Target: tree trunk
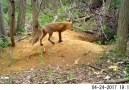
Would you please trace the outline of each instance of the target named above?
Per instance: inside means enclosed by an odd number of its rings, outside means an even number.
[[[8,34],[7,33],[5,29],[4,18],[3,14],[2,1],[0,1],[0,38],[2,38],[2,41],[7,41],[6,37],[4,37]]]
[[[10,21],[11,17],[11,10],[12,12],[11,4],[9,0],[7,0],[8,4],[8,26],[10,26],[10,22],[11,20]]]
[[[33,27],[32,38],[35,36],[38,30],[38,0],[31,0],[32,9],[32,13],[33,23]]]
[[[124,55],[126,51],[127,45],[127,38],[128,32],[129,18],[129,11],[128,13],[129,5],[129,0],[121,0],[121,3],[119,15],[118,25],[117,36],[117,40],[116,45],[118,52],[120,55]]]
[[[11,9],[12,9],[10,23],[10,35],[11,45],[12,47],[15,46],[14,32],[15,30],[15,4],[14,0],[9,0],[11,4]]]
[[[26,6],[26,0],[19,0],[18,9],[18,16],[17,27],[17,31],[20,31],[18,30],[23,31],[25,28],[25,20]]]

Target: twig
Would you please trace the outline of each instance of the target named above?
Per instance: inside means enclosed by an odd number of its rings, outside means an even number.
[[[101,70],[101,69],[92,65],[88,64],[87,66],[89,66],[95,69],[100,70]]]
[[[72,82],[77,81],[77,78],[72,78],[74,79],[71,79],[63,81],[63,83],[68,83]]]
[[[75,19],[73,22],[79,22],[79,23],[83,21],[84,22],[89,21],[87,20],[91,20],[89,19],[93,17],[93,14],[89,16],[84,16],[80,18]]]
[[[105,33],[102,26],[102,19],[100,15],[99,16],[99,20],[98,20],[100,24],[101,28],[101,31],[103,35],[104,35],[108,42],[108,38]]]
[[[105,73],[110,74],[106,71],[102,70],[102,69],[89,64],[86,66],[89,66],[93,68],[101,71]]]

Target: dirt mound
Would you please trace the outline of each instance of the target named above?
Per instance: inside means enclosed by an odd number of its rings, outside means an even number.
[[[24,70],[29,69],[40,66],[56,66],[63,67],[72,66],[77,64],[88,63],[94,63],[95,61],[103,50],[102,47],[93,43],[90,43],[94,40],[92,36],[88,35],[83,35],[83,34],[68,30],[62,33],[63,42],[62,43],[58,43],[58,33],[54,33],[52,39],[55,43],[55,45],[52,44],[47,40],[48,36],[46,36],[43,40],[43,42],[44,46],[40,46],[38,41],[33,47],[29,42],[29,39],[30,41],[31,37],[29,37],[21,41],[16,43],[16,47],[12,48],[5,48],[5,49],[1,55],[0,59],[0,73],[1,75],[11,73],[9,72]]]

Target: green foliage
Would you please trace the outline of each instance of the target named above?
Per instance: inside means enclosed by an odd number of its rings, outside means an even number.
[[[120,0],[116,0],[116,7],[118,8],[120,5]]]
[[[50,78],[50,77],[52,73],[49,69],[49,71],[46,72],[48,73],[46,73],[48,78]]]
[[[112,42],[115,41],[116,37],[115,39],[116,35],[116,32],[112,32],[111,30],[108,30],[107,35],[108,33],[108,38],[110,41],[108,42]]]
[[[31,22],[32,20],[32,13],[30,12],[26,12],[26,18],[28,22]]]
[[[105,26],[104,24],[102,27],[102,30],[106,30],[107,28],[106,24]]]
[[[74,73],[70,73],[68,77],[70,78],[68,79],[72,79],[76,76],[75,75]]]
[[[9,77],[3,77],[2,79],[1,77],[1,82],[3,79],[3,83],[6,84],[12,84],[13,82],[13,80]]]
[[[31,2],[27,1],[26,10],[26,18],[28,22],[31,22],[32,18],[32,11]]]
[[[102,42],[100,40],[96,42],[96,44],[101,45],[102,45]]]
[[[89,77],[93,76],[91,75],[93,74],[89,71],[90,72],[86,72],[85,75]]]
[[[76,29],[82,31],[86,31],[87,27],[85,22],[80,23],[82,24],[78,23],[74,23],[76,24],[74,25]]]
[[[97,64],[100,65],[104,64],[103,63],[103,58],[105,58],[107,54],[106,50],[105,52],[104,50],[100,55],[97,60]]]
[[[113,62],[114,61],[116,57],[113,56],[113,55],[109,55],[107,56],[108,60],[109,60]]]
[[[43,53],[39,52],[40,59],[40,63],[43,67],[45,65],[42,54]]]
[[[54,18],[50,17],[50,13],[48,13],[44,15],[41,15],[39,19],[38,18],[39,24],[41,26],[48,23],[52,22],[53,19]]]
[[[6,13],[8,12],[8,5],[7,0],[3,0],[2,4],[3,8],[3,12]]]
[[[129,64],[127,64],[125,68],[125,70],[129,73]],[[128,74],[128,75],[129,75],[129,74]]]
[[[125,63],[129,63],[129,58],[125,57],[120,57],[121,61]]]
[[[17,28],[17,32],[24,32],[25,30],[25,28],[21,26],[18,26]]]
[[[98,59],[97,62],[98,65],[102,65],[102,60],[100,59]]]
[[[0,47],[3,47],[1,48],[6,47],[10,44],[9,43],[8,41],[2,42],[4,41],[0,40]]]

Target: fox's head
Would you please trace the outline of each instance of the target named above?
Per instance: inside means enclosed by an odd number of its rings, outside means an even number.
[[[73,23],[71,22],[67,22],[66,29],[74,30],[73,29]]]

